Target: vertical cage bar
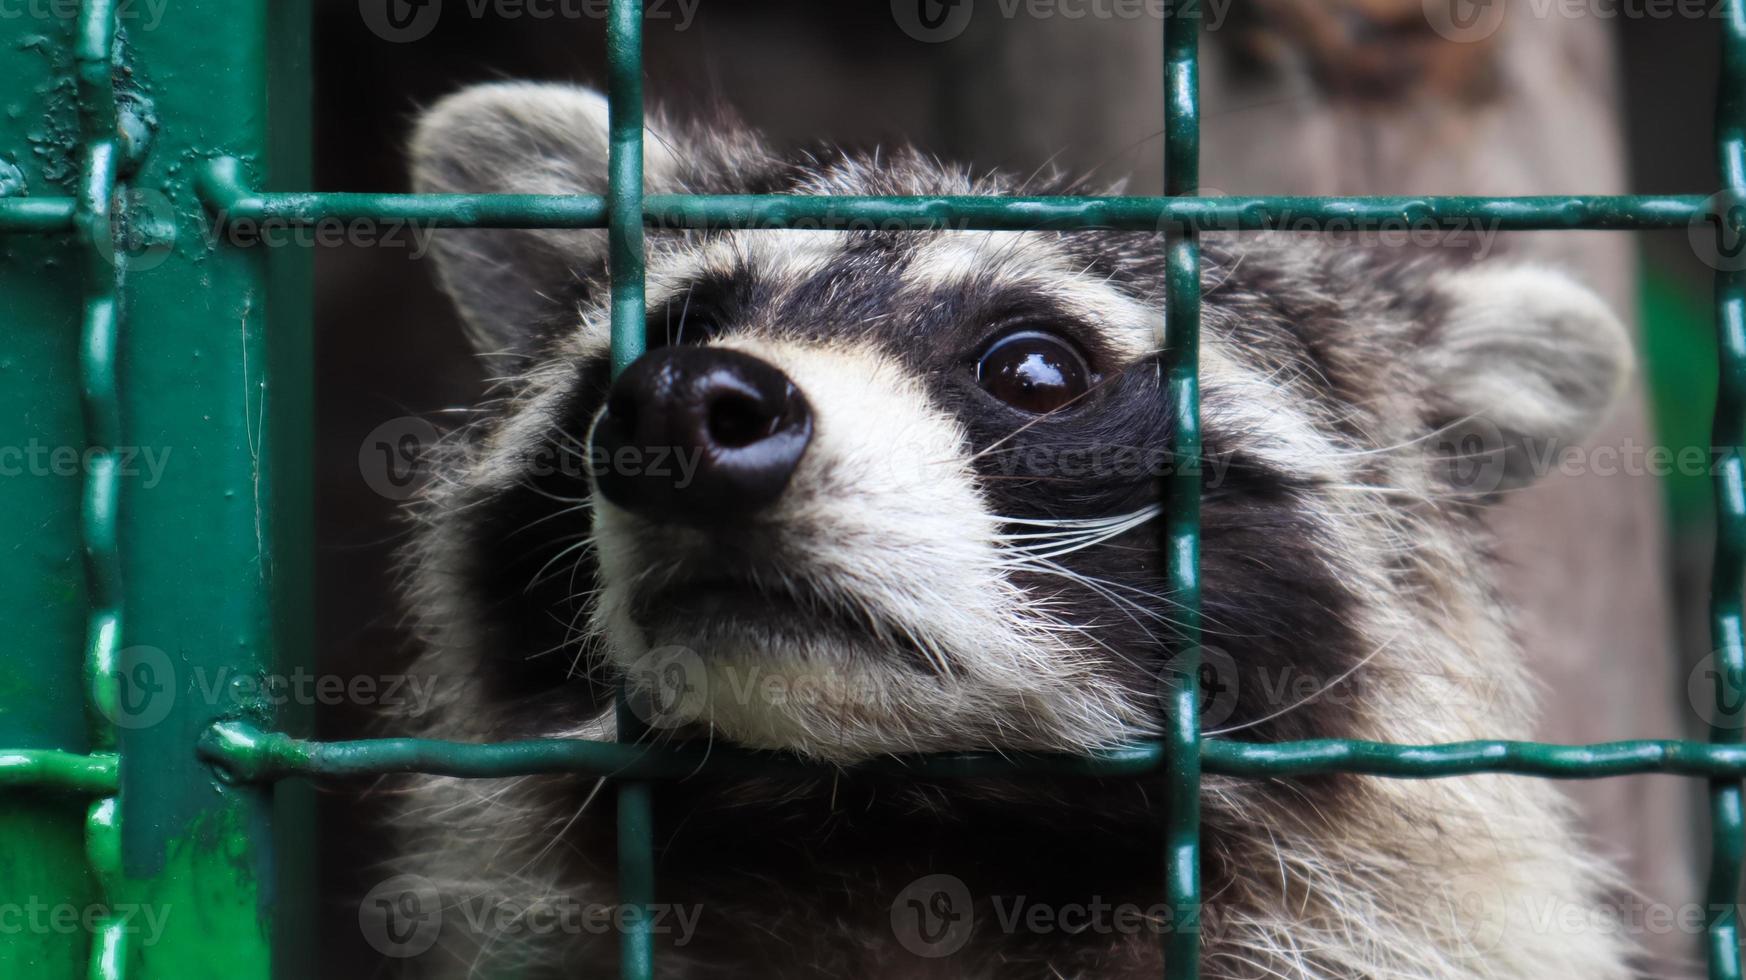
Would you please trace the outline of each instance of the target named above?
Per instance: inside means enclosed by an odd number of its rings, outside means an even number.
[[[281,58],[307,64],[309,0],[180,0],[165,5],[119,4],[118,60],[112,72],[132,153],[119,242],[125,323],[116,355],[127,441],[138,448],[135,475],[125,477],[125,519],[119,526],[128,638],[118,660],[122,700],[116,711],[120,750],[129,759],[150,761],[121,771],[120,857],[125,901],[162,916],[159,933],[130,937],[125,959],[132,976],[184,980],[267,980],[286,934],[279,909],[308,900],[280,879],[272,845],[289,794],[221,779],[196,752],[198,736],[220,720],[241,718],[282,725],[274,677],[288,677],[306,655],[282,629],[309,612],[283,605],[307,594],[308,500],[294,501],[311,466],[306,421],[314,412],[307,368],[312,339],[307,316],[308,262],[294,248],[246,244],[220,235],[189,185],[203,162],[216,156],[236,156],[254,187],[275,188],[304,179],[301,168],[282,173],[275,144],[309,141],[306,110],[295,93],[272,87]],[[149,449],[159,463],[153,470],[137,464]]]
[[[1717,719],[1711,730],[1711,741],[1733,744],[1742,742],[1741,715],[1736,696],[1746,688],[1746,636],[1742,627],[1742,592],[1746,585],[1746,456],[1746,334],[1746,273],[1719,270],[1716,284],[1719,378],[1712,444],[1720,454],[1715,476],[1717,536],[1711,591],[1711,636],[1718,676]],[[1713,980],[1742,980],[1738,903],[1743,845],[1746,841],[1742,810],[1742,788],[1739,780],[1716,780],[1711,783],[1712,850],[1707,899],[1708,905],[1709,977]],[[1716,122],[1718,163],[1725,190],[1725,220],[1735,221],[1746,198],[1746,3],[1730,0],[1726,8]]]
[[[609,187],[607,195],[611,302],[611,341],[613,369],[615,376],[644,353],[646,338],[643,205],[644,108],[642,86],[642,0],[613,0],[608,28],[609,128]]]
[[[84,169],[74,224],[84,256],[84,294],[79,362],[86,449],[80,524],[88,605],[84,657],[90,742],[94,751],[116,751],[117,666],[122,636],[123,604],[119,533],[121,486],[118,453],[123,443],[117,364],[120,322],[119,291],[121,252],[115,246],[111,210],[117,198],[119,163],[116,97],[111,77],[117,30],[115,0],[86,0],[80,11],[74,58]],[[103,908],[114,909],[121,872],[119,798],[110,795],[90,803],[86,819],[86,858]],[[89,980],[118,980],[126,974],[126,923],[112,912],[95,921],[87,972]]]
[[[1171,467],[1165,486],[1167,564],[1172,598],[1178,604],[1179,648],[1172,660],[1167,742],[1170,755],[1166,837],[1166,891],[1174,913],[1165,952],[1166,976],[1172,980],[1196,980],[1199,975],[1200,925],[1200,687],[1201,643],[1199,556],[1200,547],[1201,441],[1198,371],[1201,302],[1199,233],[1187,226],[1167,229],[1166,305],[1162,342],[1162,370],[1172,414]],[[1182,0],[1167,6],[1164,24],[1165,78],[1165,191],[1170,196],[1193,196],[1198,190],[1200,143],[1198,73],[1199,0]]]
[[[88,287],[111,288],[109,269],[93,284],[90,255],[78,234],[66,234],[82,221],[74,201],[93,197],[84,134],[89,127],[70,92],[83,18],[0,17],[0,78],[6,78],[8,111],[0,116],[0,167],[7,175],[0,208],[51,208],[68,214],[40,236],[9,234],[0,239],[0,447],[12,453],[32,447],[77,449],[94,444],[84,393]],[[0,541],[7,541],[6,560],[0,563],[0,621],[6,628],[6,650],[0,654],[0,748],[82,756],[93,749],[95,702],[89,679],[94,621],[84,517],[89,473],[64,476],[14,464],[0,480]],[[114,892],[93,873],[91,797],[0,785],[0,901],[14,902],[33,895],[41,903],[87,909]],[[98,934],[15,928],[0,931],[0,977],[78,977],[90,975]]]
[[[607,196],[611,303],[611,359],[615,377],[644,353],[646,338],[643,196],[644,110],[642,86],[643,56],[643,12],[641,0],[613,0],[608,28],[609,128],[609,187]],[[652,787],[643,782],[618,783],[618,896],[627,913],[619,918],[622,925],[620,974],[623,980],[650,980],[653,976],[653,938],[649,907],[655,899]],[[645,729],[620,697],[617,713],[620,740],[638,742]]]

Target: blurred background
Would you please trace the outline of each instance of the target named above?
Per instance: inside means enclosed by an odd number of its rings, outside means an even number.
[[[1564,17],[1559,4],[1416,0],[1228,0],[1207,3],[1203,180],[1210,193],[1701,193],[1717,189],[1711,134],[1717,29],[1705,3],[1650,17],[1647,4],[1597,3],[1586,17]],[[1159,25],[1150,3],[891,0],[648,0],[647,81],[650,98],[686,117],[733,111],[780,143],[915,144],[947,157],[1028,173],[1046,161],[1148,195],[1161,189]],[[1548,693],[1544,737],[1564,741],[1701,735],[1703,719],[1687,688],[1709,650],[1703,615],[1711,540],[1710,485],[1704,472],[1638,473],[1559,475],[1510,502],[1499,516],[1509,590],[1523,608],[1523,637]],[[372,472],[368,449],[381,433],[471,402],[486,383],[435,283],[419,228],[318,250],[318,673],[378,677],[399,671],[411,652],[392,590],[392,552],[402,537],[395,491]],[[464,84],[506,77],[600,83],[604,76],[604,3],[575,0],[452,0],[408,8],[402,0],[327,0],[316,5],[317,190],[405,191],[407,134],[419,109]],[[1710,294],[1715,265],[1729,260],[1712,244],[1684,232],[1482,236],[1484,248],[1572,266],[1640,323],[1642,387],[1596,444],[1621,448],[1707,446],[1715,383]],[[1654,776],[1571,787],[1586,825],[1648,901],[1694,902],[1705,833],[1698,784]],[[335,976],[368,976],[387,969],[361,938],[352,901],[382,877],[371,868],[383,852],[368,787],[328,788],[321,805],[322,957]],[[1646,977],[1681,977],[1697,955],[1693,935],[1646,935]],[[371,730],[366,708],[325,705],[316,716],[321,738],[355,737]],[[1482,10],[1478,24],[1453,15]]]

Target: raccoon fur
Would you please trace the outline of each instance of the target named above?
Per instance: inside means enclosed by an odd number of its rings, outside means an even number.
[[[779,750],[827,764],[822,777],[696,775],[654,788],[659,903],[694,915],[691,928],[656,928],[660,978],[1135,978],[1160,976],[1171,915],[1163,900],[1164,780],[1059,776],[943,781],[857,772],[852,764],[893,754],[969,750],[1079,753],[1157,736],[1179,620],[1162,553],[1160,487],[1174,415],[1158,371],[1165,253],[1156,233],[909,231],[832,228],[649,232],[647,254],[648,353],[614,384],[609,364],[605,232],[465,229],[436,235],[437,268],[477,347],[506,378],[434,455],[406,563],[406,592],[440,698],[395,728],[450,739],[614,738],[614,690],[626,682],[650,740]],[[1421,744],[1531,735],[1532,685],[1490,577],[1485,508],[1601,419],[1626,377],[1631,349],[1618,321],[1592,293],[1555,271],[1266,234],[1206,237],[1201,371],[1206,737],[1259,741],[1344,737]],[[1209,980],[1623,980],[1630,951],[1618,935],[1568,924],[1604,903],[1613,879],[1583,848],[1557,791],[1542,781],[1498,776],[1416,781],[1347,776],[1256,780],[1205,778],[1201,975]],[[448,914],[436,947],[404,963],[408,976],[615,976],[616,930],[534,928],[540,910],[616,903],[613,794],[598,780],[544,775],[510,780],[409,779],[398,798],[395,867],[459,906],[509,909],[489,926]],[[603,194],[609,143],[604,98],[574,85],[493,83],[454,94],[421,117],[412,148],[418,192]],[[779,152],[737,124],[681,125],[653,117],[645,136],[649,193],[984,195],[1087,193],[1073,180],[974,173],[911,150]]]

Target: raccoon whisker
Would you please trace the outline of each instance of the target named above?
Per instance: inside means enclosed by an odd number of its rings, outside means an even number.
[[[1161,512],[1162,506],[1158,504],[1151,504],[1138,510],[1116,515],[1092,518],[1033,518],[1006,516],[997,516],[993,519],[1002,524],[1008,524],[1045,527],[1092,528],[1126,521],[1146,512]]]
[[[493,804],[524,782],[534,777],[523,776],[513,778],[494,790],[488,793],[474,786],[466,787],[474,793],[466,798],[435,809],[419,809],[411,812],[437,820],[450,815],[465,806],[475,805],[479,803]]]
[[[1105,385],[1121,376],[1121,372],[1115,372],[1090,386],[1083,392],[1070,399],[1059,407],[1029,420],[989,446],[973,454],[962,462],[967,465],[975,462],[994,449],[1017,437],[1034,426],[1048,420],[1072,407],[1080,401],[1096,392]]]
[[[666,340],[669,345],[682,344],[684,325],[688,316],[690,303],[694,295],[695,283],[688,283],[680,312],[679,323],[676,335],[672,319],[671,306],[668,307],[665,319],[665,324],[667,333]]]
[[[1146,522],[1128,527],[1119,527],[1093,535],[1083,535],[1032,544],[1011,545],[1004,549],[1014,559],[1051,559],[1065,556],[1106,543],[1131,531]]]
[[[537,571],[524,590],[530,591],[547,581],[545,574],[551,567],[570,555],[586,551],[595,545],[595,537],[591,533],[560,551],[549,560]]]
[[[990,482],[1028,483],[1033,484],[1066,484],[1083,483],[1082,478],[1060,476],[1021,475],[983,475],[978,477],[979,480]]]
[[[1135,611],[1146,617],[1167,626],[1180,627],[1181,623],[1118,594],[1092,579],[1053,563],[1045,562],[1034,568],[1038,573],[1050,575],[1080,584],[1094,593],[1106,599],[1152,642],[1164,646],[1164,640],[1134,615]]]
[[[545,440],[561,449],[569,449],[577,452],[585,457],[588,451],[588,446],[581,438],[570,433],[560,425],[554,424],[544,435]]]
[[[950,677],[953,673],[950,662],[944,651],[939,648],[938,643],[930,638],[926,640],[917,636],[907,623],[894,624],[908,642],[923,653],[942,677]]]
[[[579,559],[571,564],[571,574],[566,586],[570,594],[570,601],[581,599],[591,598],[599,591],[598,587],[578,592],[577,585],[577,578],[582,572],[585,567],[583,561]],[[587,608],[584,604],[581,608]]]
[[[1056,442],[1052,443],[1032,443],[1022,447],[1011,447],[998,450],[991,446],[980,455],[989,455],[997,453],[1013,453],[1039,449],[1065,448],[1082,450],[1087,449],[1117,449],[1139,451],[1146,451],[1157,448],[1130,444],[1101,442]]]
[[[1455,430],[1479,417],[1477,414],[1471,413],[1465,416],[1457,418],[1418,436],[1389,445],[1334,453],[1330,454],[1333,458],[1346,459],[1357,459],[1388,455],[1406,449],[1422,445]],[[1459,458],[1478,458],[1476,457],[1455,457]]]
[[[1083,539],[1089,535],[1101,534],[1101,529],[1094,528],[1089,530],[1072,529],[1068,530],[1001,535],[995,536],[998,542],[1041,541],[1057,543]],[[1027,545],[1013,545],[1013,550],[1026,551],[1033,546]]]
[[[1067,146],[1063,146],[1051,154],[1022,181],[1014,193],[1021,196],[1025,195],[1034,184],[1039,176],[1052,168],[1057,161],[1067,150]]]
[[[1184,608],[1182,603],[1166,595],[1156,593],[1128,584],[1100,578],[1072,570],[1053,561],[1039,558],[1014,558],[1007,567],[1039,572],[1066,578],[1073,581],[1120,589],[1179,609]],[[1156,617],[1162,615],[1152,610],[1146,610],[1148,615]]]
[[[609,780],[599,777],[593,787],[561,827],[552,835],[547,843],[511,874],[519,877],[542,859],[561,841],[600,793]]]
[[[1204,736],[1221,736],[1251,728],[1279,718],[1313,701],[1354,675],[1390,645],[1401,634],[1398,630],[1382,640],[1369,652],[1349,668],[1333,678],[1319,688],[1296,701],[1265,716],[1236,726],[1204,732]]]
[[[1119,607],[1133,609],[1154,620],[1170,627],[1180,627],[1184,625],[1181,621],[1160,613],[1124,596],[1112,593],[1108,590],[1120,590],[1177,609],[1184,608],[1183,604],[1169,596],[1153,592],[1124,583],[1082,574],[1049,561],[1037,566],[1021,564],[1017,566],[1036,573],[1061,578],[1081,584],[1107,599]],[[1204,614],[1205,618],[1200,632],[1207,635],[1236,638],[1245,634],[1226,629],[1219,617]],[[1159,639],[1147,631],[1154,640]]]
[[[587,604],[578,604],[577,610],[566,627],[566,642],[575,637],[576,652],[566,670],[566,678],[573,679],[580,675],[588,679],[593,671],[582,665],[587,652],[589,635],[588,628],[582,624],[589,611]]]
[[[553,493],[529,482],[529,478],[523,477],[517,484],[520,488],[528,490],[542,497],[555,502],[568,505],[589,505],[592,499],[588,497],[568,497]]]
[[[539,659],[573,646],[578,646],[577,661],[583,655],[588,641],[593,637],[590,629],[578,628],[576,616],[572,616],[569,620],[562,619],[555,612],[548,610],[547,616],[562,626],[568,631],[564,639],[557,644],[530,654],[521,659],[528,661]],[[591,672],[585,671],[581,676],[588,677]],[[587,610],[579,610],[579,615]],[[571,677],[578,676],[572,672]],[[572,668],[576,665],[573,661]]]
[[[1317,489],[1323,489],[1336,491],[1410,497],[1421,496],[1420,492],[1410,488],[1368,484],[1343,484],[1327,483],[1317,485]],[[1378,511],[1385,514],[1389,511]]]
[[[522,658],[525,661],[539,660],[573,645],[571,640],[567,639],[558,644],[536,652],[529,654]],[[571,625],[555,616],[551,618],[567,627]]]
[[[1039,554],[1030,548],[1022,545],[1014,549],[1020,556],[1035,559],[1047,559],[1061,557],[1098,545],[1142,526],[1154,519],[1162,512],[1162,506],[1143,510],[1127,521],[1110,526],[1106,529],[1087,536],[1071,539],[1069,543],[1044,545],[1038,547],[1051,547],[1055,549]]]
[[[1239,954],[1233,951],[1222,951],[1204,956],[1205,960],[1223,959],[1261,971],[1260,977],[1275,977],[1281,980],[1292,980],[1291,976],[1251,956]],[[1269,948],[1270,952],[1296,959],[1295,955],[1275,945]]]
[[[1231,281],[1250,253],[1249,249],[1237,254],[1236,258],[1225,272],[1224,277],[1203,290],[1201,295],[1204,297],[1215,293]]]
[[[1114,549],[1133,550],[1131,546],[1108,543],[1114,539],[1134,529],[1122,528],[1112,532],[1093,532],[1089,534],[1081,532],[1066,532],[1059,534],[1016,535],[998,540],[998,547],[1004,559],[1045,558],[1054,556],[1038,553],[1044,548],[1067,547],[1080,542],[1090,541],[1094,544],[1107,544]]]
[[[1077,624],[1066,622],[1050,614],[1038,612],[1036,617],[1049,627],[1055,628],[1050,632],[1069,633],[1079,636],[1100,648],[1114,658],[1138,669],[1145,670],[1144,665],[1134,656],[1121,652],[1092,633],[1092,627],[1096,624]]]
[[[513,537],[549,521],[592,509],[590,503],[581,503],[555,511],[524,524],[510,532],[506,537]]]

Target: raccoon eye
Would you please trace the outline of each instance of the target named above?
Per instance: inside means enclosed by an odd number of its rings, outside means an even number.
[[[1062,337],[1039,331],[1022,331],[1002,337],[987,349],[976,365],[976,378],[982,388],[1010,406],[1029,413],[1043,414],[1061,409],[1086,393],[1091,387],[1092,372],[1077,348]]]

